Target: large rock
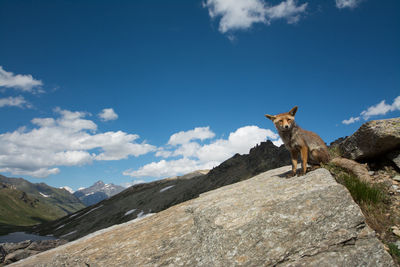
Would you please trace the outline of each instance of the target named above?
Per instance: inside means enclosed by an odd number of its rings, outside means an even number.
[[[392,118],[394,119],[376,120],[365,123],[352,135],[339,145],[343,156],[354,160],[366,160],[375,158],[400,147],[400,118]]]
[[[374,232],[366,224],[360,209],[343,186],[337,183],[327,170],[321,169],[309,173],[305,176],[288,179],[283,178],[286,172],[290,170],[288,166],[266,172],[247,180],[208,192],[195,199],[180,204],[139,221],[132,221],[106,229],[19,262],[12,266],[239,266],[395,266],[392,259],[375,236]]]

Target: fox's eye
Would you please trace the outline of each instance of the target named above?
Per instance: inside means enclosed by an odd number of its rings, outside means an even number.
[[[291,119],[288,119],[287,122],[291,122]]]

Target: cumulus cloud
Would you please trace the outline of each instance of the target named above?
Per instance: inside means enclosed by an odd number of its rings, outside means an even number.
[[[289,24],[296,23],[300,20],[302,14],[306,11],[307,3],[297,6],[296,2],[293,0],[286,0],[288,1],[284,1],[277,5],[266,8],[265,13],[266,11],[267,18],[269,18],[269,21],[276,19],[286,19]]]
[[[355,122],[360,120],[360,117],[352,117],[346,120],[343,120],[342,123],[347,125],[350,124],[355,123]]]
[[[98,115],[101,119],[101,120],[106,121],[115,120],[119,117],[118,116],[112,108],[105,108],[107,109],[103,109]]]
[[[132,180],[134,181],[124,183],[120,185],[126,188],[130,187],[134,185],[146,183],[146,181],[144,180]]]
[[[268,129],[263,129],[256,126],[246,126],[238,129],[234,132],[229,135],[228,139],[219,139],[212,143],[207,145],[202,146],[196,153],[195,156],[199,158],[199,160],[203,162],[212,161],[222,162],[237,153],[243,154],[248,153],[250,148],[261,142],[266,140],[267,138],[274,139],[278,138],[278,135]]]
[[[278,147],[279,147],[284,144],[281,138],[277,139],[279,140],[273,141],[273,143],[274,145]]]
[[[368,120],[371,116],[385,115],[389,112],[398,111],[400,110],[400,96],[397,96],[391,105],[387,104],[386,104],[385,100],[383,100],[377,104],[369,107],[368,108],[367,110],[362,111],[358,117],[351,117],[350,119],[341,121],[344,124],[351,124],[355,122],[360,120],[362,117],[364,120]]]
[[[14,175],[19,175],[23,176],[28,175],[34,177],[41,178],[46,177],[50,175],[54,175],[59,173],[60,172],[59,168],[50,168],[52,169],[46,168],[41,168],[32,170],[26,169],[15,168],[11,167],[12,168],[7,167],[5,168],[0,168],[0,172],[8,172],[13,174]]]
[[[372,116],[380,115],[384,115],[389,112],[391,111],[400,110],[400,96],[396,97],[391,106],[385,103],[385,100],[383,100],[379,103],[375,105],[368,108],[367,110],[363,111],[362,111],[360,115],[366,120],[370,118]]]
[[[168,144],[169,146],[173,145],[173,148],[163,148],[155,154],[165,158],[178,157],[178,159],[162,160],[145,165],[136,170],[128,170],[122,173],[133,177],[166,177],[179,175],[201,169],[209,169],[218,165],[225,160],[237,153],[243,154],[248,153],[250,148],[267,139],[277,139],[278,135],[270,130],[260,128],[256,126],[246,126],[238,129],[234,132],[230,133],[227,139],[220,138],[212,141],[208,144],[203,144],[192,140],[203,140],[215,137],[215,134],[207,127],[196,128],[188,131],[182,132],[172,135]]]
[[[88,164],[95,160],[117,160],[124,159],[130,156],[139,156],[155,150],[157,148],[147,143],[137,143],[139,136],[135,134],[129,134],[121,131],[113,132],[97,133],[97,126],[93,121],[83,118],[88,114],[84,112],[75,112],[56,108],[55,113],[59,116],[56,118],[35,118],[31,121],[35,128],[28,131],[26,127],[22,127],[16,131],[0,134],[0,172],[9,172],[15,175],[29,175],[33,177],[45,177],[59,172],[58,166],[74,166]]]
[[[41,92],[40,86],[44,85],[43,84],[42,81],[34,79],[32,75],[26,74],[28,75],[15,74],[11,72],[6,72],[8,71],[4,70],[2,66],[0,66],[0,87],[12,88],[26,92],[30,92],[32,93],[37,92]]]
[[[168,160],[170,161],[162,160],[157,162],[153,162],[148,164],[141,167],[137,170],[128,170],[123,172],[123,175],[128,175],[134,177],[158,177],[156,178],[164,177],[175,176],[179,174],[188,173],[195,170],[212,168],[214,166],[211,164],[202,163],[197,160],[186,158],[175,160]]]
[[[353,9],[354,8],[358,6],[362,1],[363,0],[335,0],[336,4],[336,7],[340,9],[347,8]]]
[[[210,131],[209,127],[198,127],[194,129],[187,131],[183,131],[173,134],[170,138],[168,142],[168,144],[172,145],[176,145],[183,144],[190,142],[192,140],[198,139],[202,141],[206,139],[212,138],[216,135],[211,131]]]
[[[298,6],[296,0],[286,0],[274,6],[270,6],[262,0],[246,0],[242,1],[232,0],[207,0],[203,3],[203,7],[208,8],[209,14],[212,19],[219,17],[221,17],[219,24],[219,31],[222,33],[226,33],[230,31],[250,29],[253,24],[257,23],[270,24],[272,20],[280,19],[284,19],[289,23],[294,23],[298,22],[302,14],[305,13],[307,6],[307,2]]]
[[[0,107],[4,107],[8,106],[10,107],[29,108],[33,107],[27,102],[23,96],[16,96],[18,97],[14,97],[0,98]]]

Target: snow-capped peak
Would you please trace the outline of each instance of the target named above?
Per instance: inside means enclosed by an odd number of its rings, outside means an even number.
[[[71,188],[67,186],[62,186],[64,187],[60,187],[60,189],[64,189],[70,193],[73,194],[74,192],[75,191]]]

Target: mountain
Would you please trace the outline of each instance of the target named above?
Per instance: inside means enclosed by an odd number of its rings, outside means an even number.
[[[140,220],[136,219],[97,232],[75,241],[15,263],[14,266],[385,266],[392,267],[397,266],[374,232],[367,224],[364,215],[345,187],[337,183],[330,173],[323,168],[310,172],[304,176],[286,179],[285,175],[291,168],[287,166],[266,172],[247,180],[220,188],[203,194],[199,197]],[[108,220],[105,215],[102,220]]]
[[[103,200],[108,198],[121,192],[125,189],[124,187],[112,184],[106,184],[105,185],[103,181],[98,181],[91,186],[87,188],[81,189],[73,193],[75,197],[76,197],[81,200],[81,202],[85,204],[87,206],[93,205]]]
[[[5,225],[12,226],[23,226],[36,224],[42,222],[54,220],[77,211],[85,207],[77,198],[65,190],[52,187],[42,183],[37,184],[31,183],[21,178],[10,178],[0,175],[0,228],[4,228]]]
[[[60,187],[60,189],[64,189],[70,193],[73,194],[74,193],[73,189],[67,186],[62,186],[64,187]]]
[[[52,222],[42,224],[33,230],[42,235],[52,234],[63,239],[73,240],[98,230],[117,224],[123,223],[150,213],[158,212],[180,203],[197,197],[202,193],[227,185],[241,181],[249,178],[264,171],[290,164],[290,156],[287,150],[282,146],[278,148],[272,142],[267,141],[251,149],[249,154],[241,155],[237,154],[220,165],[209,171],[199,171],[182,176],[169,178],[148,183],[135,185],[125,190],[120,193],[76,213],[64,217]]]

